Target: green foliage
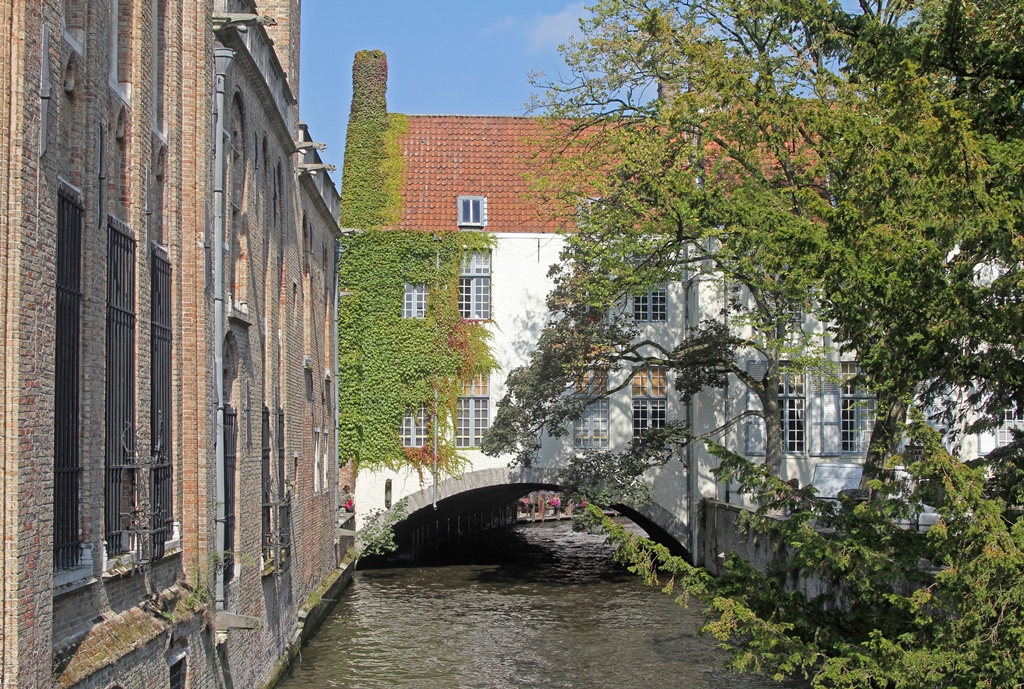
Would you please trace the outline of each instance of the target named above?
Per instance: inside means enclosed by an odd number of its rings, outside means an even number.
[[[731,667],[781,678],[808,678],[814,687],[1015,687],[1024,682],[1019,653],[1024,627],[1024,524],[1009,517],[1004,501],[986,491],[987,467],[971,467],[946,452],[937,433],[918,415],[905,432],[922,450],[918,457],[895,458],[907,462],[908,480],[891,474],[872,481],[877,498],[867,503],[816,501],[808,489],[795,490],[766,470],[718,447],[714,449],[725,459],[718,478],[735,480],[761,504],[760,509],[740,522],[776,545],[777,558],[761,572],[729,553],[722,576],[711,577],[653,543],[630,534],[592,507],[587,520],[601,522],[619,548],[616,556],[649,584],[659,584],[685,602],[688,595],[707,608],[705,630],[732,653]],[[941,485],[947,498],[938,509],[942,520],[924,536],[901,527],[921,506],[929,485]],[[820,595],[808,595],[793,586],[798,579],[821,581]],[[784,509],[792,515],[785,521],[772,517]]]
[[[402,203],[401,190],[404,160],[397,149],[397,140],[408,128],[407,118],[397,114],[388,114],[386,106],[386,93],[388,69],[386,55],[380,51],[361,51],[356,54],[353,66],[353,95],[347,133],[342,185],[343,190],[339,222],[342,227],[364,229],[394,226],[401,217]]]
[[[359,556],[384,555],[397,549],[393,528],[395,524],[405,519],[408,515],[408,499],[402,499],[389,510],[374,510],[366,517],[365,522],[358,535],[356,549]]]
[[[429,442],[422,448],[402,448],[398,433],[403,416],[415,412],[422,403],[437,420],[439,441],[437,461],[441,473],[458,474],[463,461],[453,446],[456,399],[461,392],[460,381],[495,370],[496,363],[489,349],[490,335],[484,324],[462,320],[458,307],[458,278],[462,259],[466,252],[490,250],[494,238],[487,234],[449,232],[434,235],[420,232],[384,230],[366,232],[343,239],[344,251],[339,267],[339,283],[347,293],[339,304],[339,459],[343,463],[354,459],[358,468],[398,468],[410,466],[419,471],[433,464],[433,444]],[[429,287],[426,318],[402,318],[405,283]]]

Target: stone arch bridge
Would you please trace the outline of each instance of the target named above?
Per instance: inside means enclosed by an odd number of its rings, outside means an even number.
[[[443,479],[436,486],[428,485],[403,497],[408,501],[408,517],[394,526],[400,556],[410,557],[438,542],[475,535],[514,523],[516,502],[531,492],[541,490],[560,491],[558,469],[553,467],[492,467],[468,471],[460,477]],[[647,532],[651,538],[692,562],[687,546],[690,536],[689,525],[660,503],[656,498],[638,509],[616,504],[612,507],[632,520]]]

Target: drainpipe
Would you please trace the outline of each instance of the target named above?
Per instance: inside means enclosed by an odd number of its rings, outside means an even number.
[[[215,51],[216,124],[215,128],[214,167],[214,306],[215,376],[217,405],[216,414],[216,546],[216,551],[220,556],[216,571],[215,594],[215,606],[218,611],[225,609],[223,559],[226,537],[226,478],[224,436],[224,339],[225,335],[224,292],[224,274],[223,270],[224,254],[224,122],[225,76],[234,56],[234,50],[218,46]]]

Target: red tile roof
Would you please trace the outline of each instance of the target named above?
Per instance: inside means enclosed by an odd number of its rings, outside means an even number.
[[[527,140],[543,135],[543,123],[536,118],[487,116],[408,116],[409,131],[399,143],[405,159],[404,212],[398,228],[433,231],[457,229],[457,201],[459,196],[482,196],[487,198],[488,232],[554,232],[561,228],[540,200],[530,192],[527,179],[533,147]]]

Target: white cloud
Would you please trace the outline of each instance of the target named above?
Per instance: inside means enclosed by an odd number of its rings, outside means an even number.
[[[529,42],[529,53],[534,54],[555,48],[560,44],[565,43],[571,34],[575,32],[579,26],[578,20],[584,13],[584,2],[569,4],[561,12],[550,15],[542,15],[530,21],[525,32]]]
[[[511,15],[507,15],[497,22],[483,29],[483,34],[501,33],[513,29],[516,25],[521,24],[522,20]]]

